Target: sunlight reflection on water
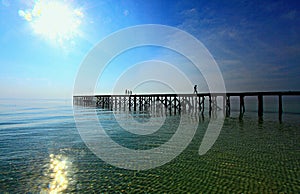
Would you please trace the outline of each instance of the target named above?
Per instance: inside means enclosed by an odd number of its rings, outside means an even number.
[[[48,185],[48,188],[43,188],[42,193],[51,193],[49,194],[59,193],[67,189],[69,184],[69,181],[68,181],[70,177],[68,177],[71,162],[69,162],[67,157],[61,155],[57,155],[51,154],[50,155],[49,167],[46,172],[45,175],[50,181]]]

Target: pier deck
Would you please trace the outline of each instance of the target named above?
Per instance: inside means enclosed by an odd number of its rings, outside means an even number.
[[[279,120],[282,120],[283,109],[282,96],[300,96],[300,91],[286,91],[282,92],[238,92],[216,93],[181,94],[144,94],[122,95],[79,95],[73,96],[73,102],[75,105],[90,106],[95,106],[106,109],[113,110],[113,109],[135,111],[162,111],[166,114],[177,114],[189,112],[198,112],[203,115],[205,103],[204,102],[207,97],[208,99],[208,108],[210,116],[218,111],[223,110],[224,116],[230,117],[231,105],[230,97],[239,97],[240,109],[240,117],[245,113],[245,105],[244,98],[250,96],[257,96],[258,106],[257,110],[259,119],[263,117],[264,102],[263,98],[266,96],[278,96],[278,110]]]

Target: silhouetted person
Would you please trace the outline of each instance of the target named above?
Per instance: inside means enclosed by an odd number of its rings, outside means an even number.
[[[194,93],[197,94],[198,93],[197,90],[197,85],[195,85],[194,88]]]
[[[125,95],[129,94],[128,93],[127,88],[125,91]]]

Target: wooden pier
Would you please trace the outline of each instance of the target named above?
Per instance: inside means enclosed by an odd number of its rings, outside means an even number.
[[[73,102],[75,105],[88,106],[96,106],[105,109],[111,110],[146,111],[158,112],[165,114],[174,115],[184,113],[200,113],[203,117],[205,106],[205,99],[208,99],[208,111],[210,116],[218,111],[222,111],[226,117],[230,117],[231,107],[231,97],[239,97],[240,107],[240,116],[242,116],[246,110],[244,97],[256,96],[258,104],[257,110],[259,119],[263,117],[264,107],[264,96],[274,96],[278,97],[278,110],[279,120],[282,120],[283,109],[282,96],[300,96],[300,91],[288,91],[286,92],[264,92],[224,93],[210,93],[188,94],[145,94],[123,95],[85,95],[73,96]],[[218,104],[219,100],[223,103]]]

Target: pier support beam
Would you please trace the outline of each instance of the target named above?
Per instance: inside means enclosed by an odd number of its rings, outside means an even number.
[[[128,100],[128,108],[130,112],[131,110],[131,97],[129,97]],[[125,109],[123,110],[126,110],[126,96],[124,99],[124,105]]]
[[[209,115],[211,118],[212,106],[212,99],[210,94],[209,96]]]
[[[231,110],[230,105],[231,107],[230,102],[230,96],[226,96],[226,117],[229,117],[230,115],[230,110],[231,112],[230,108]]]
[[[200,109],[202,109],[201,104],[201,99],[202,99],[199,95],[198,100],[198,108],[199,112],[203,111]]]
[[[169,108],[169,113],[171,117],[172,114],[172,98],[170,95],[169,100],[168,106]]]
[[[176,100],[177,96],[175,96],[174,99],[174,115],[176,115],[177,111],[177,98]]]
[[[133,104],[134,108],[134,111],[136,111],[136,104],[137,106],[136,101],[136,96],[134,96],[134,106]]]
[[[279,111],[278,109],[279,113],[279,121],[282,122],[282,115],[283,111],[282,106],[282,95],[279,95]]]
[[[244,96],[240,96],[240,114],[244,114],[245,110],[244,100]]]
[[[223,95],[222,99],[223,97],[223,105],[222,109],[223,111],[223,115],[226,116],[226,95]]]
[[[258,95],[258,114],[259,118],[262,118],[263,116],[263,95]]]
[[[201,99],[201,111],[202,117],[204,114],[204,110],[205,106],[204,105],[205,98],[204,95]]]

